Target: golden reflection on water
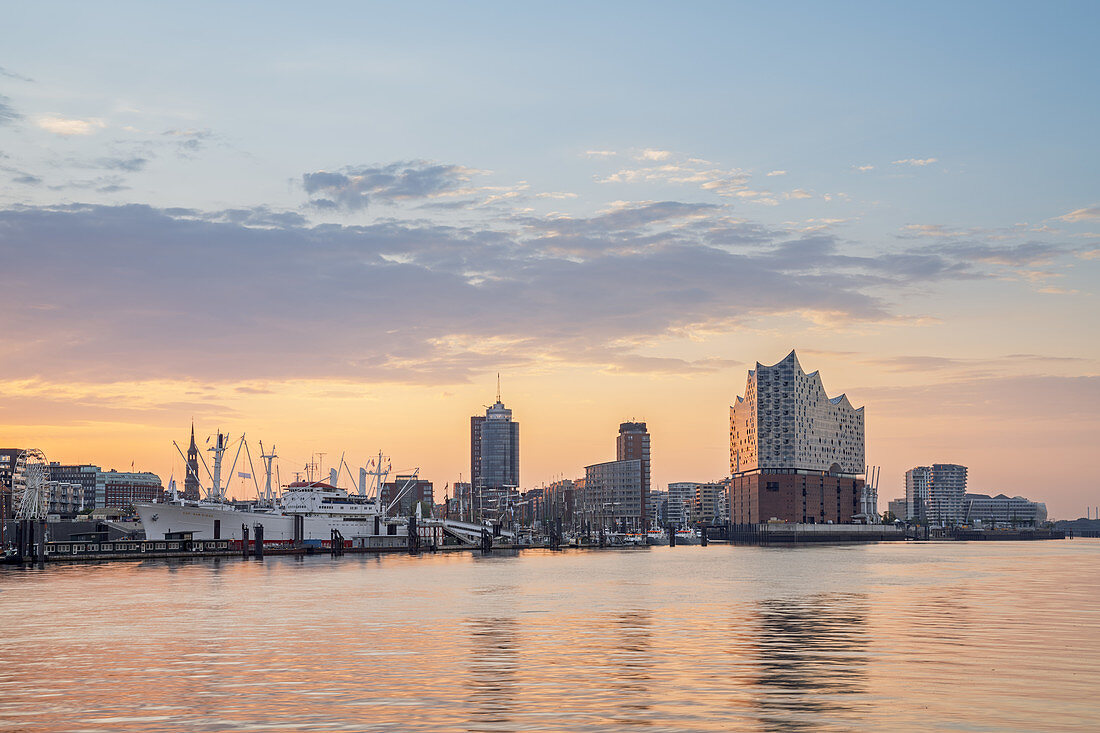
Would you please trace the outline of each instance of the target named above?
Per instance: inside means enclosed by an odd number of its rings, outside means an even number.
[[[39,731],[267,730],[354,731],[854,730],[1095,730],[1100,685],[1100,542],[1080,539],[1066,542],[889,544],[840,547],[761,548],[717,546],[595,552],[527,552],[516,555],[361,556],[70,565],[0,570],[0,729]]]

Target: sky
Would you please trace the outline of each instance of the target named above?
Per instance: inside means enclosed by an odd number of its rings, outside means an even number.
[[[926,3],[902,9],[881,4],[561,3],[539,8],[507,3],[99,4],[42,2],[8,7],[0,38],[0,445],[43,448],[50,459],[183,476],[173,439],[185,444],[192,419],[201,443],[217,429],[277,448],[283,482],[319,453],[326,469],[341,455],[355,468],[379,450],[443,488],[469,475],[469,418],[494,400],[498,372],[504,401],[520,424],[523,487],[583,475],[584,465],[613,459],[618,423],[645,419],[653,437],[653,482],[718,480],[729,473],[728,407],[744,390],[747,370],[796,350],[806,371],[820,370],[827,391],[866,407],[868,463],[881,466],[880,507],[903,492],[905,469],[934,462],[965,463],[972,491],[1028,496],[1062,519],[1100,504],[1092,458],[1100,441],[1100,144],[1096,3]]]

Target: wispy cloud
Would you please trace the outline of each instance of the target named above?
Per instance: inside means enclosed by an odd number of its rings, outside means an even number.
[[[34,79],[31,78],[18,73],[4,67],[0,67],[0,76],[6,77],[20,81],[33,83]]]
[[[664,161],[669,159],[672,155],[671,151],[650,148],[642,151],[637,155],[635,156],[638,160],[655,161]]]
[[[68,118],[57,116],[44,116],[35,119],[35,124],[40,128],[51,133],[62,136],[78,136],[89,135],[105,127],[105,123],[99,119],[90,119]]]
[[[766,174],[767,177],[772,177],[788,175],[786,170],[773,170]]]
[[[872,170],[876,167],[873,165],[868,164],[864,165],[859,165],[854,168],[860,172],[867,172]]]
[[[1079,222],[1100,220],[1100,205],[1093,205],[1070,212],[1057,218],[1063,221],[1074,223]]]
[[[0,94],[0,125],[9,124],[23,117],[19,114],[10,103],[10,98]]]
[[[937,162],[937,158],[932,157],[921,159],[914,158],[910,158],[892,161],[894,165],[905,165],[915,167],[923,167],[931,164]],[[861,167],[860,170],[864,170]]]
[[[349,167],[336,171],[319,171],[303,174],[303,186],[311,198],[310,203],[317,208],[353,211],[364,209],[373,201],[390,202],[462,194],[466,185],[479,171],[461,166],[430,163],[426,161],[406,161],[386,165]]]
[[[608,150],[588,150],[583,154],[587,157],[594,158],[607,158],[617,156],[616,152]]]

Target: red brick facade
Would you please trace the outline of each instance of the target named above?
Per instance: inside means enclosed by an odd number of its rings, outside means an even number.
[[[746,472],[732,477],[729,482],[730,490],[730,519],[735,524],[763,523],[773,519],[790,522],[821,523],[850,523],[853,515],[860,513],[859,502],[864,483],[863,479],[822,474]]]

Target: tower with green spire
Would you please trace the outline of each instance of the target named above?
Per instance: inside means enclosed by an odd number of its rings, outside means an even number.
[[[189,500],[198,501],[200,497],[199,464],[198,457],[198,450],[195,439],[194,426],[192,421],[191,432],[191,439],[189,448],[187,454],[187,471],[184,486],[183,498]]]

